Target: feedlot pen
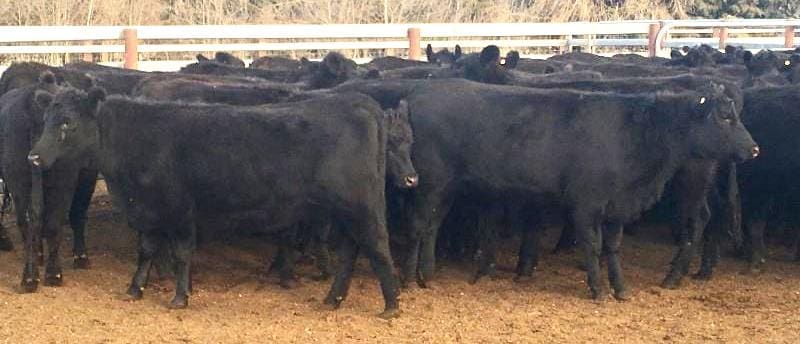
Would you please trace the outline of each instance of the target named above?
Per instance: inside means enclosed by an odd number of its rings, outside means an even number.
[[[37,294],[18,294],[21,249],[0,254],[0,343],[252,343],[257,342],[318,343],[531,343],[619,342],[630,343],[674,342],[755,343],[797,343],[800,338],[800,264],[787,261],[785,248],[770,245],[771,260],[761,275],[747,274],[747,264],[725,253],[712,281],[700,282],[687,278],[678,291],[658,288],[672,254],[668,226],[645,225],[637,236],[625,236],[621,255],[633,299],[620,303],[609,297],[599,304],[589,300],[577,253],[548,254],[558,236],[558,228],[549,228],[542,244],[541,262],[533,280],[522,284],[512,282],[516,240],[502,242],[498,279],[483,279],[473,286],[467,282],[476,265],[443,261],[430,290],[413,285],[401,294],[402,317],[387,321],[375,316],[382,305],[378,284],[365,260],[360,261],[347,302],[337,311],[322,310],[321,302],[330,284],[309,279],[316,269],[309,261],[299,263],[300,287],[288,291],[277,286],[277,276],[264,276],[265,261],[271,259],[275,247],[252,238],[232,239],[232,243],[212,242],[199,248],[193,262],[194,292],[188,309],[171,311],[164,306],[172,296],[173,281],[162,281],[148,287],[143,301],[125,302],[124,294],[136,260],[136,234],[112,215],[110,199],[101,181],[89,212],[88,243],[93,265],[89,270],[64,269],[65,283],[62,287],[41,287]],[[5,225],[20,243],[13,221],[6,219]],[[66,248],[63,257],[65,264],[71,259]]]

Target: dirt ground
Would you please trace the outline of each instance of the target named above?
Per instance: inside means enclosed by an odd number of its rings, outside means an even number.
[[[702,283],[687,279],[679,290],[665,290],[658,287],[671,255],[663,229],[647,227],[636,237],[625,237],[622,254],[625,274],[634,298],[627,302],[608,301],[596,303],[589,300],[583,272],[577,269],[577,254],[543,255],[535,280],[524,284],[513,283],[511,271],[515,258],[511,253],[501,257],[499,278],[483,280],[474,286],[466,282],[474,267],[443,262],[432,289],[413,287],[401,295],[402,317],[388,321],[377,318],[383,304],[378,285],[365,261],[361,261],[347,301],[336,311],[321,310],[320,305],[330,283],[309,280],[314,270],[310,263],[300,264],[301,286],[290,291],[277,286],[277,277],[263,277],[263,266],[272,251],[271,245],[244,240],[231,244],[213,243],[199,249],[194,260],[194,291],[188,309],[173,311],[165,308],[172,295],[172,282],[162,282],[146,290],[145,298],[137,302],[125,301],[123,295],[135,266],[135,235],[128,227],[114,221],[107,194],[100,192],[95,198],[90,214],[88,243],[93,266],[88,270],[72,270],[70,240],[64,243],[64,287],[43,287],[35,294],[18,294],[21,265],[20,244],[15,252],[0,253],[0,343],[334,343],[338,342],[393,343],[576,343],[599,342],[642,343],[655,342],[800,343],[800,264],[785,261],[783,248],[771,247],[772,257],[765,272],[757,276],[743,273],[745,265],[726,255],[712,282]],[[558,233],[551,229],[542,246],[551,248]],[[16,235],[16,228],[6,219],[11,232]],[[508,242],[507,252],[515,243]]]

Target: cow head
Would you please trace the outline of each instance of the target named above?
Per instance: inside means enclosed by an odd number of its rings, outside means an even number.
[[[45,109],[43,133],[32,149],[28,157],[30,163],[43,169],[47,169],[58,160],[74,159],[85,155],[98,141],[98,130],[96,117],[99,106],[106,98],[106,92],[101,88],[93,87],[87,92],[69,87],[61,89],[54,93],[42,90],[36,91],[35,100],[38,105]]]
[[[310,84],[311,89],[322,88],[329,88],[342,83],[348,80],[353,79],[357,76],[357,66],[355,62],[345,57],[341,54],[337,52],[330,52],[325,56],[320,64],[315,68]]]
[[[439,65],[440,67],[447,68],[451,67],[462,55],[462,51],[460,45],[456,45],[454,52],[450,52],[447,48],[434,52],[431,44],[428,44],[426,48],[426,53],[428,62]]]
[[[743,106],[726,95],[725,86],[713,83],[708,87],[704,87],[698,93],[692,92],[684,109],[689,114],[691,123],[689,133],[694,155],[699,158],[722,160],[733,159],[740,162],[757,157],[759,153],[759,148],[741,121],[739,115]]]
[[[214,59],[216,62],[235,67],[239,67],[244,68],[246,64],[240,59],[227,52],[217,52]]]
[[[471,54],[457,61],[455,67],[461,70],[464,78],[470,80],[492,84],[508,84],[510,76],[505,65],[501,64],[501,60],[500,51],[498,47],[494,45],[486,46],[479,54]]]
[[[413,134],[409,120],[408,105],[405,100],[401,100],[397,108],[386,110],[385,119],[387,134],[386,163],[387,179],[397,187],[401,189],[406,189],[415,188],[419,182],[419,178],[413,165],[411,159],[411,150],[413,143]]]

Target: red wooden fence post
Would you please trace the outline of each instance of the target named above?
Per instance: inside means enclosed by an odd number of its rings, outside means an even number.
[[[728,29],[722,26],[719,30],[719,49],[724,50],[726,45],[726,43],[728,36]]]
[[[123,38],[125,43],[124,62],[124,68],[129,69],[138,69],[138,38],[136,29],[123,29]]]
[[[409,45],[408,58],[411,60],[419,60],[421,57],[420,46],[421,37],[419,28],[409,28],[407,32],[408,42],[409,40]]]
[[[787,26],[785,29],[785,47],[790,49],[794,48],[794,44],[795,28],[794,26]]]
[[[661,24],[658,23],[649,25],[648,42],[648,56],[653,57],[657,56],[658,47],[656,45],[656,41],[658,33],[661,28]]]

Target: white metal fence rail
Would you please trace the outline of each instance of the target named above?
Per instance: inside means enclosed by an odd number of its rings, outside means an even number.
[[[704,43],[722,47],[727,44],[741,45],[748,49],[777,48],[793,48],[800,42],[797,38],[800,20],[691,20],[687,21],[627,21],[605,22],[472,24],[346,24],[322,25],[242,25],[220,26],[94,26],[0,27],[0,57],[7,55],[20,56],[42,54],[82,54],[84,59],[92,59],[94,54],[116,55],[116,60],[101,62],[148,70],[177,68],[174,62],[183,63],[187,61],[148,61],[147,56],[160,53],[212,52],[217,51],[244,52],[290,52],[324,50],[358,51],[366,52],[360,56],[381,55],[387,50],[404,57],[419,59],[422,47],[430,43],[434,48],[451,47],[458,44],[465,48],[479,48],[492,43],[506,49],[521,49],[524,56],[543,56],[570,51],[577,47],[587,51],[609,54],[620,52],[631,52],[656,56],[667,56],[670,48]]]

